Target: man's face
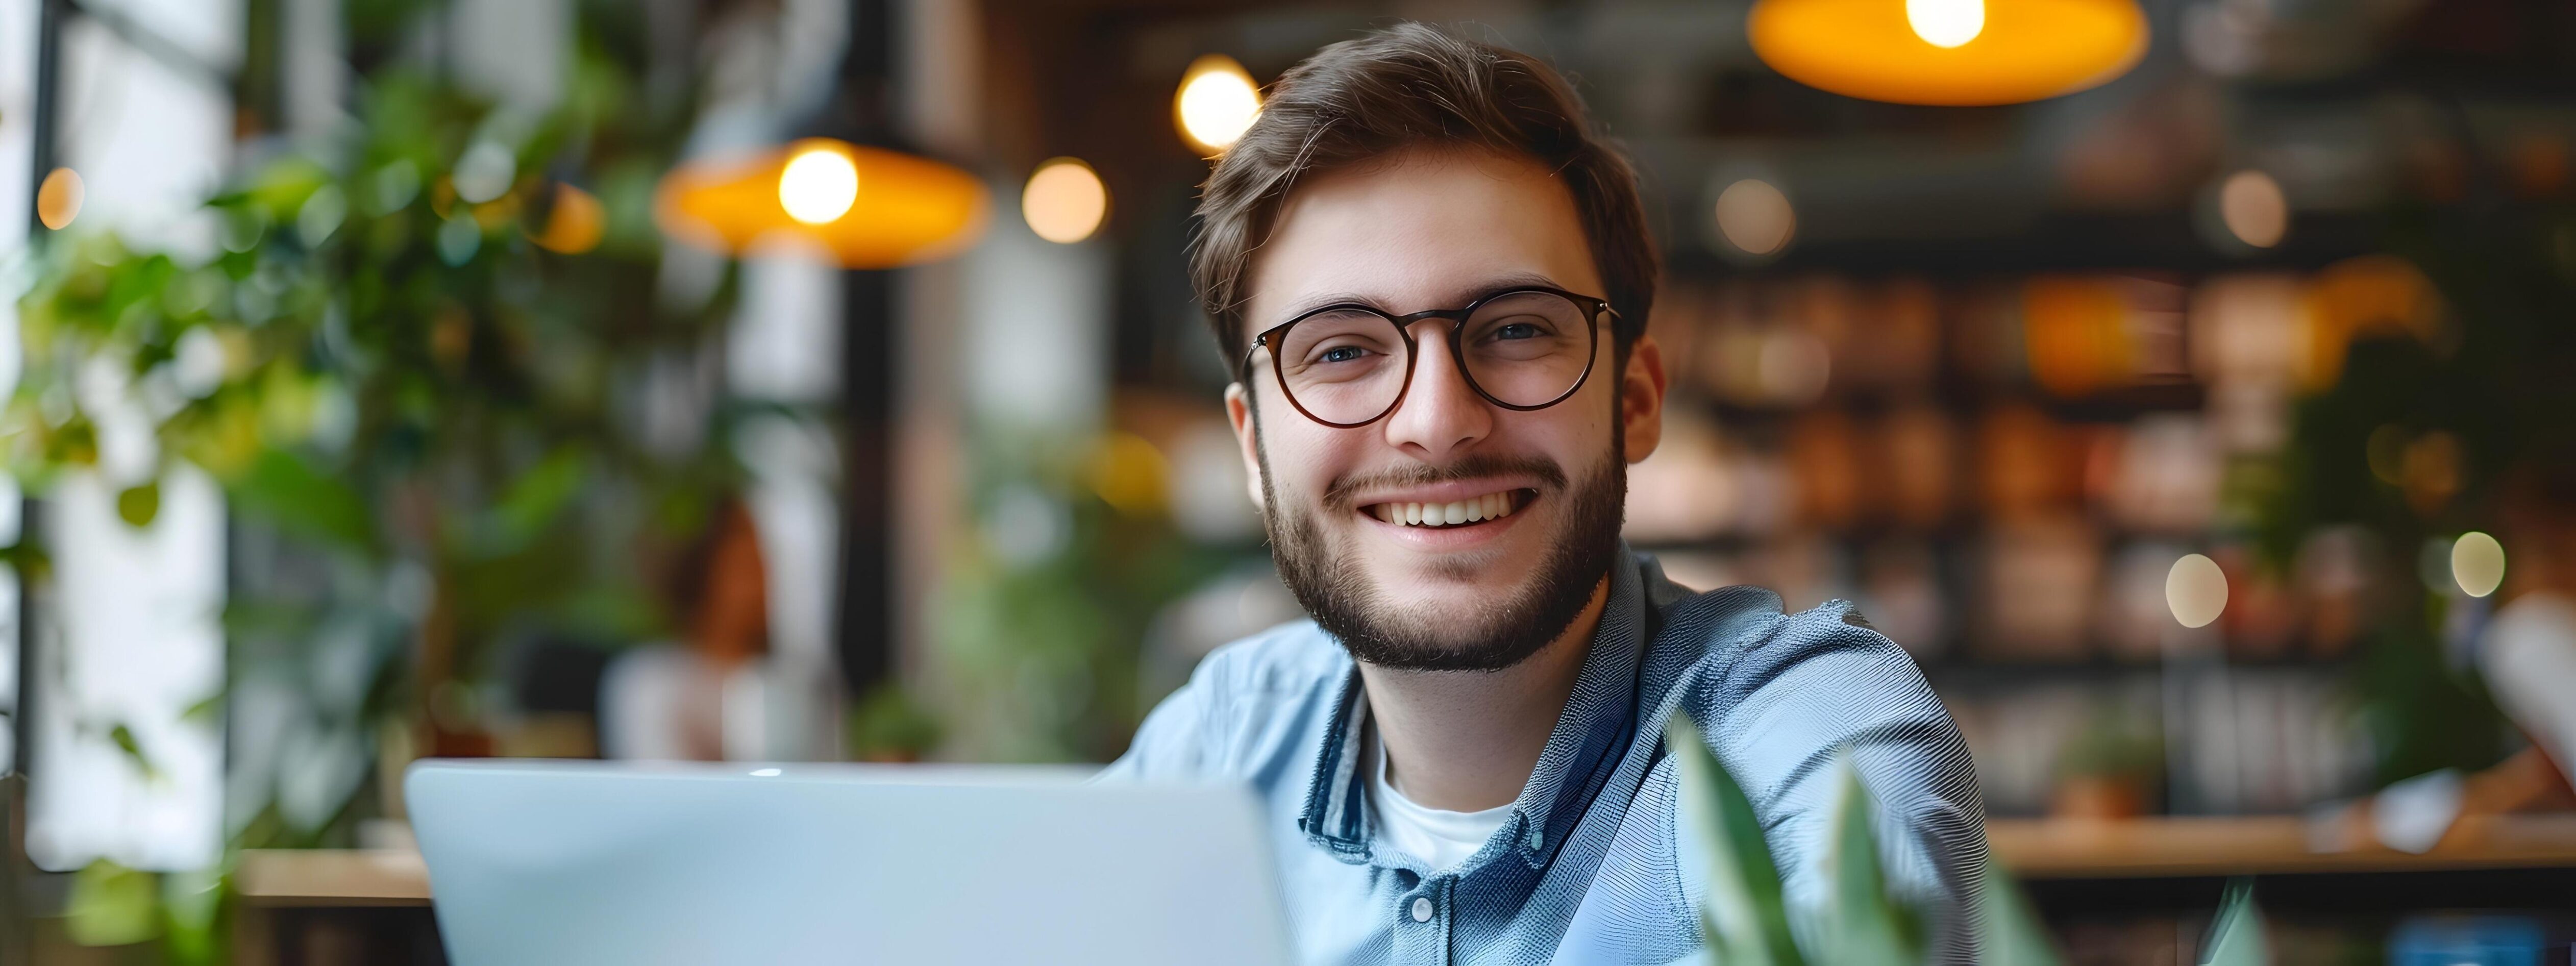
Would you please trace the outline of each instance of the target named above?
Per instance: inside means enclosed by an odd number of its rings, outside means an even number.
[[[1410,328],[1418,349],[1403,402],[1388,416],[1359,428],[1337,429],[1306,418],[1283,395],[1266,350],[1256,352],[1248,381],[1228,388],[1228,406],[1284,579],[1312,615],[1365,662],[1397,668],[1489,670],[1512,666],[1561,634],[1588,602],[1614,559],[1627,462],[1644,459],[1657,443],[1664,375],[1656,346],[1641,337],[1623,368],[1615,366],[1610,318],[1603,316],[1592,372],[1574,396],[1546,409],[1518,412],[1493,405],[1466,384],[1450,351],[1446,320],[1423,320]],[[1251,267],[1245,338],[1327,304],[1357,302],[1397,316],[1429,309],[1458,309],[1496,290],[1538,284],[1595,297],[1606,295],[1570,192],[1550,172],[1528,161],[1460,150],[1415,150],[1366,166],[1309,176],[1291,193]],[[1406,523],[1410,504],[1469,507],[1485,519],[1446,527]]]

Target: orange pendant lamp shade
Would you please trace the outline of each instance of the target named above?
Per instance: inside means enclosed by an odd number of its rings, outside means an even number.
[[[826,139],[806,139],[752,158],[685,164],[663,177],[655,201],[656,222],[667,235],[694,246],[737,255],[764,239],[785,235],[829,251],[844,268],[889,268],[935,260],[958,253],[977,241],[988,217],[989,200],[983,183],[953,166],[902,153]]]
[[[2150,34],[2144,15],[2134,0],[1758,0],[1746,25],[1753,49],[1764,62],[1787,77],[1819,89],[1867,100],[1935,106],[1984,106],[2040,100],[2097,86],[2125,73],[2144,55]]]

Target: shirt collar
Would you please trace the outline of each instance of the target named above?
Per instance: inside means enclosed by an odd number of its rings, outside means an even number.
[[[1533,868],[1544,867],[1606,782],[1634,731],[1637,677],[1648,617],[1636,558],[1623,541],[1611,569],[1609,593],[1573,691],[1513,809],[1514,851]],[[1350,863],[1368,862],[1374,830],[1365,789],[1367,701],[1356,664],[1347,672],[1321,740],[1299,827],[1315,845]]]

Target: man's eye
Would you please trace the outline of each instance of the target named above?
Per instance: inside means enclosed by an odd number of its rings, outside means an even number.
[[[1497,340],[1523,340],[1541,337],[1542,333],[1539,327],[1534,324],[1525,323],[1511,323],[1500,327],[1493,332],[1492,337]]]
[[[1366,350],[1356,346],[1337,346],[1325,350],[1318,355],[1318,362],[1333,363],[1357,361],[1366,355]]]

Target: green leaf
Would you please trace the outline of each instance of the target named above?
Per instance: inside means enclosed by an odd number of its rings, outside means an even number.
[[[2014,880],[2001,865],[1990,862],[1983,877],[1978,942],[1980,962],[1986,966],[2057,966],[2059,960],[2052,942]]]
[[[221,687],[206,697],[191,704],[181,712],[180,720],[187,723],[205,726],[220,726],[225,708],[227,691]]]
[[[2199,962],[2203,966],[2268,966],[2270,959],[2269,943],[2261,912],[2253,899],[2253,884],[2250,878],[2239,877],[2230,881],[2220,908],[2213,919]]]
[[[322,473],[290,451],[272,449],[261,453],[229,490],[235,506],[289,532],[344,547],[367,548],[374,543],[374,517],[361,493],[345,482]]]
[[[586,453],[579,447],[565,446],[557,449],[513,480],[501,495],[494,512],[502,547],[514,549],[525,545],[543,532],[580,491],[588,476]]]
[[[157,781],[161,774],[140,746],[139,741],[127,725],[120,722],[111,728],[109,734],[110,740],[136,768],[139,774],[148,781]]]
[[[1666,724],[1666,744],[1676,763],[1679,805],[1677,820],[1699,833],[1679,836],[1689,853],[1683,858],[1703,871],[1707,884],[1701,911],[1704,931],[1716,961],[1733,966],[1788,966],[1803,963],[1787,923],[1779,878],[1751,804],[1734,779],[1706,748],[1697,724],[1685,714],[1677,714]]]
[[[1898,964],[1922,961],[1913,920],[1889,897],[1873,831],[1874,804],[1845,751],[1834,766],[1841,774],[1842,788],[1831,821],[1831,889],[1825,929],[1819,934],[1831,953],[1823,958],[1834,963]]]
[[[103,859],[93,862],[76,873],[67,902],[65,929],[71,941],[84,946],[124,946],[143,942],[157,936],[161,925],[158,891],[152,874],[131,869]]]
[[[132,527],[141,528],[150,526],[156,518],[161,502],[160,488],[156,480],[122,490],[117,495],[116,506],[119,517]]]
[[[162,944],[164,955],[169,966],[212,966],[226,961],[223,948],[225,899],[229,889],[228,878],[215,869],[171,873],[160,876],[166,935]]]

